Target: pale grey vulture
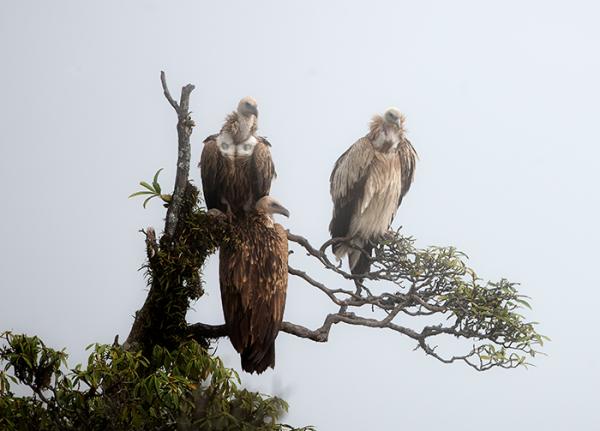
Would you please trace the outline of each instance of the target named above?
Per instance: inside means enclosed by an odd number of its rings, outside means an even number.
[[[383,116],[377,115],[371,120],[369,133],[353,144],[336,162],[330,178],[330,191],[334,205],[332,219],[329,227],[332,238],[345,238],[349,241],[333,245],[334,254],[340,259],[347,254],[352,274],[363,274],[369,271],[372,248],[388,230],[399,206],[412,183],[416,164],[416,152],[404,133],[404,117],[397,108],[388,108]]]

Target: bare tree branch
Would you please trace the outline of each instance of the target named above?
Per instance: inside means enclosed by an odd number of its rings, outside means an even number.
[[[161,71],[161,82],[165,96],[176,112],[178,117],[177,129],[178,133],[178,150],[177,169],[174,190],[172,197],[172,201],[169,206],[167,212],[165,228],[165,233],[169,238],[173,238],[176,229],[184,194],[188,180],[191,154],[190,145],[190,137],[195,124],[190,116],[189,107],[189,98],[191,93],[195,87],[191,83],[182,88],[179,104],[173,99],[168,89],[164,71]]]
[[[176,101],[175,101],[171,95],[167,85],[166,78],[164,71],[161,71],[160,77],[163,90],[165,96],[171,105],[179,115],[180,110],[179,106]]]
[[[211,338],[213,339],[228,336],[227,328],[225,324],[219,325],[212,325],[200,323],[196,323],[188,326],[188,330],[189,334],[193,339],[200,340],[207,338]]]

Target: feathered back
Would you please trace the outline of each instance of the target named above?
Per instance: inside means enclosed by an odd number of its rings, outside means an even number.
[[[267,368],[275,366],[275,341],[283,318],[288,278],[288,245],[286,232],[281,225],[272,223],[268,215],[250,214],[246,217],[238,218],[232,232],[233,240],[221,247],[219,268],[222,304],[226,323],[232,345],[241,355],[242,367],[245,371],[261,373]]]

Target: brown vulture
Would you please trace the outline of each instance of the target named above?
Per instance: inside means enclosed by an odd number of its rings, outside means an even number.
[[[269,148],[271,144],[263,137],[256,136],[258,111],[256,101],[250,97],[245,97],[239,103],[237,109],[228,116],[220,132],[205,139],[199,166],[201,170],[202,185],[207,209],[215,208],[225,213],[239,215],[252,210],[259,199],[269,194],[272,180],[276,175]]]
[[[370,258],[374,244],[381,239],[388,230],[399,206],[412,183],[416,164],[416,152],[404,133],[404,117],[397,108],[388,108],[383,116],[377,115],[371,120],[369,133],[353,144],[336,162],[330,177],[330,191],[334,205],[332,218],[329,227],[332,238],[347,238],[345,242],[336,244],[332,247],[336,257],[340,259],[347,253],[351,272],[356,275],[367,273],[370,268]]]
[[[232,240],[221,246],[219,257],[219,268],[221,295],[225,321],[231,343],[240,354],[243,371],[261,373],[268,367],[274,368],[275,362],[275,340],[278,334],[283,317],[288,279],[288,242],[286,232],[280,224],[273,223],[273,213],[289,216],[289,212],[273,198],[267,196],[259,199],[252,211],[236,219],[232,226]]]

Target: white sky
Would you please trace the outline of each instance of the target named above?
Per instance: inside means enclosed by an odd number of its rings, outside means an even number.
[[[444,365],[413,349],[414,343],[396,333],[335,326],[327,344],[318,344],[283,334],[278,338],[276,370],[257,377],[241,376],[252,389],[280,394],[291,403],[287,421],[295,425],[315,424],[320,430],[410,429],[415,430],[593,429],[597,422],[600,347],[597,341],[599,208],[598,185],[600,71],[598,9],[595,2],[345,1],[162,2],[157,0],[130,2],[0,2],[0,180],[3,206],[0,227],[0,328],[40,335],[51,346],[69,349],[73,364],[85,358],[83,347],[92,342],[111,342],[116,333],[126,338],[134,313],[146,296],[140,267],[144,259],[143,237],[137,229],[162,226],[163,208],[154,201],[147,210],[126,196],[161,167],[163,189],[172,186],[176,153],[175,114],[162,96],[158,71],[165,69],[173,94],[188,81],[197,85],[190,104],[197,126],[192,137],[194,161],[200,156],[202,138],[216,131],[241,97],[250,94],[260,102],[260,132],[270,139],[279,176],[271,191],[293,214],[284,224],[319,245],[326,239],[331,209],[327,180],[336,157],[366,131],[370,116],[394,104],[406,114],[409,135],[420,156],[415,182],[395,221],[421,245],[455,245],[467,253],[481,277],[497,279],[503,276],[521,283],[522,293],[532,296],[533,311],[528,314],[552,340],[534,369],[477,373],[464,365]],[[285,318],[315,328],[332,308],[319,294],[292,278]],[[206,267],[208,293],[189,315],[190,321],[222,322],[215,259]],[[221,340],[218,351],[231,367],[240,365],[227,340]],[[290,262],[305,265],[297,253]]]

